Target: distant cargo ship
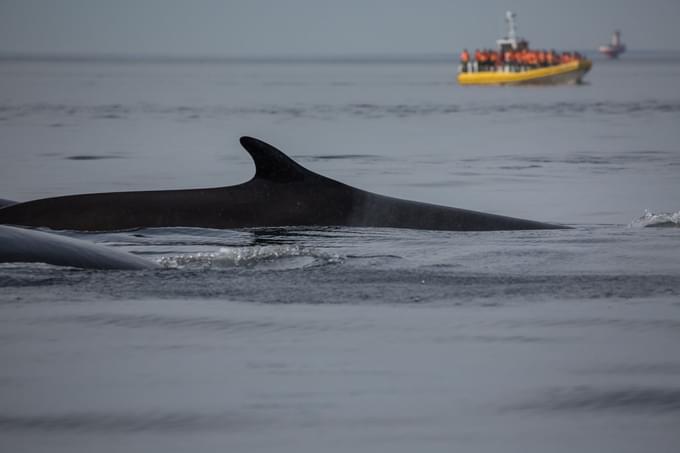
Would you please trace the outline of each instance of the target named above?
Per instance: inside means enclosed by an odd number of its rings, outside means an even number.
[[[507,37],[497,40],[497,50],[476,50],[472,56],[464,49],[460,56],[460,65],[457,79],[460,85],[500,85],[580,83],[583,77],[591,68],[593,62],[581,56],[578,52],[563,52],[559,53],[554,50],[536,50],[530,49],[528,41],[517,37],[514,12],[509,11],[505,14],[508,25],[508,33]]]
[[[611,43],[608,45],[603,45],[599,47],[599,51],[603,54],[613,59],[618,58],[618,56],[626,51],[626,46],[621,41],[620,35],[620,31],[616,30],[612,35],[611,39]]]

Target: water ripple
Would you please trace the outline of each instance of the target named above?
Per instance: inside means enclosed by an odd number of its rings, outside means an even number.
[[[680,112],[680,102],[652,100],[617,102],[580,101],[548,103],[474,104],[433,103],[429,104],[385,104],[363,103],[334,104],[262,105],[231,107],[220,105],[188,106],[184,105],[169,106],[147,103],[125,105],[117,104],[79,105],[44,103],[10,104],[0,105],[0,114],[4,120],[44,115],[57,115],[71,117],[81,117],[106,120],[119,120],[141,115],[166,116],[182,120],[195,120],[203,118],[225,119],[234,116],[262,115],[292,118],[324,118],[340,116],[345,117],[376,118],[401,118],[459,114],[486,115],[498,113],[560,116],[590,114],[603,115],[660,114],[676,114]]]
[[[575,387],[553,390],[533,401],[514,406],[510,409],[521,410],[527,410],[571,412],[576,411],[590,412],[609,411],[643,413],[657,413],[680,412],[680,388],[655,388],[633,387],[614,389],[602,389],[586,386],[579,386]]]
[[[178,412],[161,413],[157,412],[147,413],[85,413],[44,414],[32,415],[0,414],[0,431],[15,431],[22,430],[26,431],[53,432],[73,431],[82,432],[107,432],[111,433],[153,431],[169,432],[207,430],[228,430],[241,429],[256,424],[260,424],[266,419],[248,414],[231,413],[215,414],[209,414]]]

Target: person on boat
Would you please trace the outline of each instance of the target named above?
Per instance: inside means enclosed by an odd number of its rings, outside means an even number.
[[[524,71],[527,70],[529,57],[528,58],[529,52],[525,47],[520,53],[519,55],[520,71]]]
[[[539,50],[537,53],[539,67],[543,67],[547,66],[546,51],[544,50]]]
[[[478,61],[479,70],[482,71],[486,71],[488,70],[489,58],[488,53],[485,49],[480,51]]]
[[[477,72],[477,71],[481,70],[480,67],[481,53],[479,49],[475,49],[474,56],[474,58],[473,71]]]
[[[461,68],[460,72],[467,72],[471,69],[469,68],[470,60],[470,55],[467,49],[463,49],[463,50],[460,54],[460,60]]]
[[[514,64],[514,58],[513,51],[509,49],[507,49],[504,53],[503,58],[505,67],[505,71],[507,72],[511,71]]]
[[[521,71],[522,61],[522,56],[521,51],[520,51],[515,50],[511,51],[511,64],[512,70],[513,72],[517,72]]]
[[[534,50],[529,52],[529,58],[528,62],[531,69],[536,69],[540,66],[539,65],[538,51]]]
[[[546,52],[546,62],[548,66],[551,66],[557,63],[557,57],[554,50],[549,50],[551,51]]]
[[[489,66],[490,70],[495,71],[499,70],[498,69],[499,61],[499,53],[495,51],[489,51]]]

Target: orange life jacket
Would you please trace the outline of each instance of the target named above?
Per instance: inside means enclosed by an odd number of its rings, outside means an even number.
[[[519,57],[519,61],[523,64],[528,64],[528,51],[524,50],[520,53]]]

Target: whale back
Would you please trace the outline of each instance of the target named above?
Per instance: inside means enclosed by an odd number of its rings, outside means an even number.
[[[107,269],[130,270],[149,269],[159,267],[156,263],[148,261],[134,255],[108,247],[56,234],[4,225],[0,225],[0,263],[36,262],[89,269]]]
[[[0,208],[0,223],[62,229],[101,231],[131,229],[146,227],[178,227],[232,228],[280,226],[343,226],[480,231],[560,228],[560,226],[455,208],[393,198],[358,189],[310,171],[273,146],[253,137],[241,137],[240,142],[252,158],[255,166],[255,176],[249,181],[238,185],[204,189],[121,192],[74,195],[37,200]]]

